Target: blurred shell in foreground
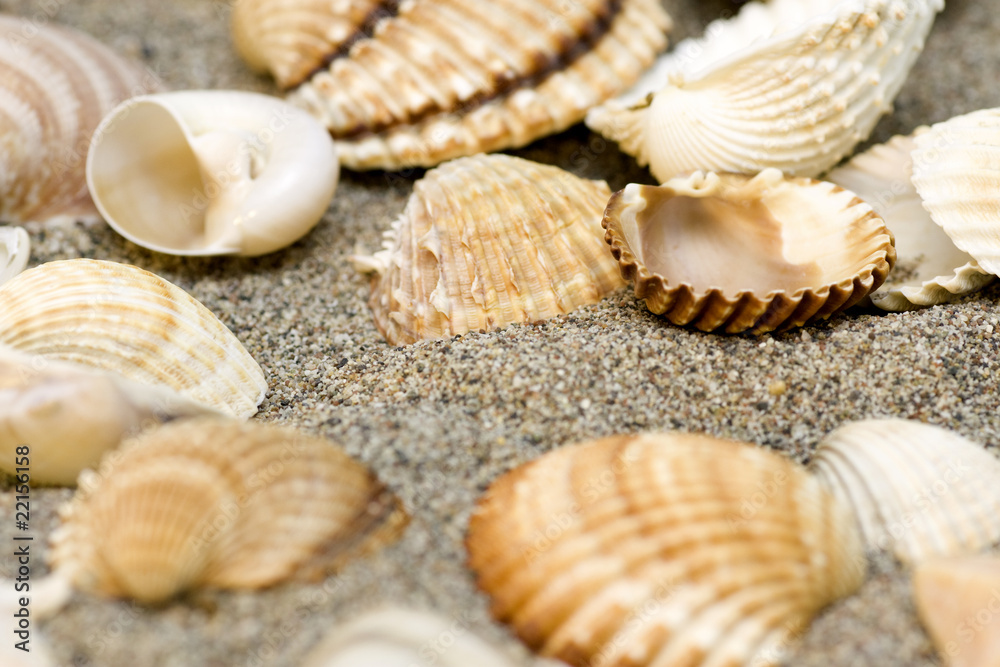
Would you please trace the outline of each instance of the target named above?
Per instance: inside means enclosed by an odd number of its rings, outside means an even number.
[[[510,625],[531,648],[574,665],[636,666],[651,665],[774,665],[819,609],[858,588],[864,576],[865,562],[857,527],[849,513],[812,475],[790,460],[754,446],[692,434],[670,433],[611,437],[554,451],[505,475],[490,487],[470,521],[467,540],[470,564],[482,589],[492,597],[494,616]]]
[[[0,285],[17,275],[26,267],[30,254],[30,241],[27,233],[22,227],[0,227]]]
[[[624,284],[601,236],[600,217],[611,191],[603,181],[586,181],[560,169],[504,155],[461,158],[433,170],[418,182],[401,218],[394,222],[384,249],[372,256],[351,258],[358,270],[374,272],[370,301],[376,325],[391,345],[407,344],[424,339],[437,339],[479,330],[493,331],[514,323],[530,322],[552,317],[595,302]]]
[[[701,330],[758,333],[786,329],[827,317],[853,305],[882,283],[896,259],[891,235],[870,207],[851,193],[829,183],[784,177],[776,170],[768,170],[754,177],[697,172],[689,177],[678,177],[661,186],[629,185],[612,197],[605,213],[606,238],[625,278],[634,282],[636,296],[646,299],[647,308],[678,325],[692,325]]]
[[[61,509],[63,523],[53,535],[50,559],[53,570],[81,590],[108,596],[131,597],[145,603],[156,603],[195,587],[247,589],[265,587],[291,578],[315,580],[340,566],[350,558],[380,547],[397,536],[407,521],[394,496],[366,469],[331,443],[287,429],[210,419],[180,421],[152,431],[103,459],[99,472],[84,471],[75,498]]]

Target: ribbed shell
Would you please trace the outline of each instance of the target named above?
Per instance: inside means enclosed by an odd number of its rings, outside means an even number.
[[[957,247],[971,255],[983,269],[995,275],[1000,275],[1000,198],[996,195],[1000,189],[1000,108],[974,112],[934,125],[929,132],[917,138],[917,149],[914,153],[913,182],[933,220],[941,226]]]
[[[821,441],[810,467],[830,490],[853,509],[858,518],[868,550],[891,550],[903,563],[918,563],[935,556],[953,556],[978,552],[1000,540],[1000,461],[977,444],[944,429],[918,422],[898,419],[873,419],[847,424],[830,433]]]
[[[867,0],[842,2],[804,22],[733,53],[719,48],[720,59],[708,67],[702,57],[688,59],[665,88],[632,107],[614,102],[588,113],[587,125],[618,143],[661,181],[698,169],[750,173],[774,167],[788,174],[815,177],[830,168],[870,134],[880,116],[891,110],[892,102],[920,52],[937,12],[944,6],[943,0]],[[717,30],[714,40],[730,40],[726,30]],[[820,11],[830,4],[820,3]]]
[[[513,324],[549,318],[595,302],[624,284],[601,238],[600,217],[611,191],[603,181],[586,181],[558,168],[504,155],[463,158],[434,169],[416,184],[405,210],[387,235],[386,249],[370,257],[352,258],[360,270],[374,271],[370,303],[377,327],[392,345],[407,344],[424,339],[437,339],[479,330],[492,331]]]
[[[697,172],[689,177],[677,177],[661,186],[629,185],[610,199],[603,221],[607,240],[625,278],[634,282],[635,295],[646,300],[646,307],[677,325],[692,325],[704,331],[761,333],[785,329],[826,318],[853,305],[882,283],[896,259],[891,235],[870,207],[851,193],[829,183],[784,177],[777,170],[768,170],[755,177]]]
[[[0,343],[45,358],[70,361],[105,370],[144,384],[164,386],[223,412],[245,419],[255,413],[268,388],[262,371],[237,338],[207,308],[178,287],[153,274],[133,266],[98,260],[74,259],[46,263],[23,273],[0,287]]]
[[[915,147],[915,136],[927,129],[921,127],[914,136],[898,136],[855,157],[844,166],[836,168],[824,178],[855,193],[879,214],[893,233],[897,255],[897,263],[884,284],[869,296],[873,304],[887,311],[905,311],[920,307],[950,302],[990,284],[996,278],[982,270],[971,255],[957,248],[924,208],[911,179],[913,163],[911,154]]]
[[[342,164],[353,169],[397,169],[413,165],[431,166],[458,157],[522,146],[540,137],[562,130],[582,120],[588,109],[628,88],[665,46],[670,21],[658,0],[502,0],[486,3],[461,0],[421,0],[401,4],[398,16],[381,24],[374,37],[354,44],[348,58],[338,58],[292,94],[290,100],[308,109],[328,126],[337,143]]]
[[[78,589],[109,596],[128,596],[146,603],[157,603],[192,587],[249,589],[268,586],[290,578],[317,579],[343,564],[346,560],[379,547],[398,536],[407,519],[394,496],[366,469],[331,443],[291,430],[223,420],[185,420],[154,430],[104,460],[99,473],[84,472],[75,498],[61,509],[63,523],[53,536],[50,562],[56,573],[69,578]]]
[[[59,216],[75,216],[97,219],[97,214],[87,190],[84,168],[91,135],[104,115],[120,102],[134,95],[155,90],[159,86],[154,74],[126,61],[87,35],[65,28],[9,16],[0,16],[0,31],[5,37],[0,43],[0,218],[8,223],[43,220]]]
[[[490,487],[470,521],[467,540],[471,564],[481,586],[493,599],[493,615],[510,624],[529,647],[573,665],[635,666],[654,665],[773,665],[781,659],[781,647],[824,606],[859,587],[866,567],[857,528],[848,512],[807,471],[788,459],[749,445],[698,435],[670,433],[612,437],[560,449],[502,477]]]
[[[30,241],[27,233],[22,227],[0,227],[0,285],[17,275],[25,268],[30,256]]]

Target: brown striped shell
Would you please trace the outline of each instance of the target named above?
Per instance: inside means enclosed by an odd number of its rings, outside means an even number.
[[[351,258],[359,270],[374,272],[369,303],[378,329],[393,346],[477,331],[493,331],[512,324],[549,318],[597,301],[624,284],[601,238],[600,216],[611,191],[603,181],[586,181],[558,168],[504,155],[482,155],[456,160],[430,171],[416,185],[404,212],[387,235],[386,249],[372,256]]]
[[[667,433],[617,436],[559,449],[505,475],[490,487],[470,521],[467,539],[470,565],[493,602],[492,611],[535,650],[577,666],[634,667],[649,665],[773,665],[780,660],[783,646],[825,605],[853,591],[862,583],[865,561],[856,525],[848,510],[803,468],[788,459],[750,445],[693,434]]]

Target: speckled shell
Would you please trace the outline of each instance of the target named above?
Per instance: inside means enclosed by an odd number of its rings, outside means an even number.
[[[50,561],[54,571],[81,590],[108,596],[125,596],[153,604],[195,587],[247,589],[264,587],[292,578],[316,580],[352,557],[376,548],[395,538],[407,521],[395,497],[364,468],[331,443],[290,430],[223,420],[185,420],[157,428],[105,458],[99,472],[84,471],[75,498],[61,509],[63,523],[53,535]]]
[[[237,338],[207,308],[178,287],[153,274],[133,266],[98,260],[74,259],[47,263],[24,272],[0,287],[0,344],[47,359],[75,362],[110,372],[140,383],[166,387],[213,408],[244,420],[255,413],[268,388],[262,371]]]
[[[927,128],[921,128],[912,136],[896,136],[885,144],[876,146],[826,175],[827,180],[854,192],[880,215],[893,233],[897,255],[896,265],[880,288],[868,295],[873,304],[887,311],[905,311],[920,307],[950,302],[987,285],[996,278],[982,270],[971,255],[957,248],[942,228],[933,222],[912,182],[912,151],[916,148],[915,135],[923,133]]]
[[[636,102],[637,92],[631,92],[624,102],[613,102],[590,111],[586,124],[619,144],[662,181],[696,169],[751,173],[774,167],[788,174],[813,177],[828,170],[870,134],[880,116],[891,110],[892,102],[920,52],[937,12],[944,6],[943,0],[871,0],[831,3],[826,0],[815,5],[815,14],[802,22],[802,0],[776,0],[764,11],[755,2],[748,6],[766,20],[737,21],[738,31],[717,23],[708,48],[693,48],[695,55],[674,55],[667,85]],[[748,26],[753,25],[761,38],[751,42]]]
[[[1000,461],[980,446],[956,434],[935,426],[899,419],[875,419],[846,424],[830,433],[821,441],[811,465],[816,474],[832,492],[852,507],[858,518],[868,550],[891,550],[902,562],[914,564],[936,556],[954,556],[978,552],[1000,540]]]
[[[0,43],[0,177],[0,220],[17,223],[66,216],[97,220],[97,214],[87,190],[84,173],[85,160],[91,135],[103,116],[123,99],[159,88],[155,75],[127,62],[89,36],[76,31],[23,18],[0,16],[0,31],[5,37]]]
[[[896,259],[891,236],[881,219],[853,194],[829,183],[784,177],[776,170],[768,170],[755,177],[697,172],[689,177],[678,177],[661,186],[629,185],[610,199],[604,218],[606,238],[625,278],[633,281],[636,295],[646,300],[647,308],[678,325],[692,325],[704,331],[761,333],[786,329],[826,317],[850,307],[882,283]]]
[[[627,89],[665,46],[670,21],[658,0],[499,0],[487,3],[458,0],[426,0],[399,4],[399,15],[380,24],[372,38],[356,42],[347,57],[334,59],[327,70],[320,71],[291,94],[289,100],[306,108],[327,125],[336,141],[342,164],[353,169],[397,169],[409,166],[434,166],[448,159],[522,146],[538,138],[562,130],[582,120],[588,109]]]
[[[579,666],[599,664],[609,667],[656,665],[777,665],[786,647],[819,609],[859,587],[866,565],[857,528],[849,512],[804,469],[788,459],[750,445],[689,434],[669,433],[612,437],[559,449],[502,477],[490,487],[470,521],[467,540],[470,567],[477,573],[479,585],[493,598],[492,610],[497,619],[510,623],[521,638],[540,653]]]
[[[30,254],[30,241],[27,233],[22,227],[0,227],[0,285],[17,275],[26,267]]]
[[[373,256],[351,258],[359,270],[374,272],[370,302],[377,327],[392,345],[407,344],[420,340],[443,338],[478,330],[493,331],[511,324],[545,319],[597,301],[623,285],[616,266],[601,239],[600,217],[611,191],[603,181],[587,181],[557,168],[503,155],[462,158],[428,172],[416,185],[402,217],[392,224],[384,249]]]
[[[995,275],[1000,275],[1000,199],[996,196],[1000,188],[1000,108],[974,112],[934,125],[930,131],[917,138],[917,148],[913,154],[913,182],[933,220],[940,225],[958,248],[970,254],[983,269]]]

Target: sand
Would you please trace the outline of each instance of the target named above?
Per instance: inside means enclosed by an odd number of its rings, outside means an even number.
[[[514,659],[529,664],[524,648],[488,616],[487,603],[464,564],[463,533],[475,500],[497,476],[562,445],[608,434],[644,430],[685,429],[758,443],[806,461],[819,438],[843,422],[873,416],[897,416],[943,425],[990,447],[1000,442],[1000,359],[997,355],[1000,287],[992,287],[952,304],[899,315],[859,310],[789,333],[759,337],[709,335],[674,327],[652,315],[625,289],[594,305],[543,323],[400,348],[387,345],[375,330],[367,306],[368,282],[349,267],[347,255],[379,247],[381,234],[401,211],[419,172],[404,176],[347,172],[320,226],[286,251],[256,259],[182,259],[148,252],[122,239],[103,224],[34,227],[32,265],[61,258],[92,257],[136,264],[171,280],[201,300],[229,326],[263,367],[271,388],[255,420],[298,427],[339,442],[396,491],[414,518],[401,541],[315,586],[291,584],[256,593],[206,592],[153,609],[76,594],[62,615],[34,629],[50,641],[59,664],[79,667],[297,665],[330,627],[387,602],[433,609],[499,644]],[[276,92],[269,80],[247,71],[232,49],[227,24],[230,5],[216,0],[95,2],[2,2],[2,10],[76,26],[146,63],[171,88],[229,88]],[[883,119],[871,139],[877,141],[978,108],[1000,105],[1000,16],[991,2],[952,0],[940,17],[890,117]],[[887,557],[873,563],[871,577],[856,595],[823,612],[786,663],[792,665],[921,667],[938,664],[914,613],[907,573]],[[580,126],[513,153],[566,168],[582,176],[607,179],[614,189],[651,178],[628,157]],[[65,488],[33,492],[34,576],[42,574],[43,539],[56,525],[55,507],[71,495]],[[667,0],[680,40],[736,4],[695,0]],[[8,480],[0,491],[0,541],[10,545],[14,497]],[[787,389],[778,396],[768,391],[778,381]]]

